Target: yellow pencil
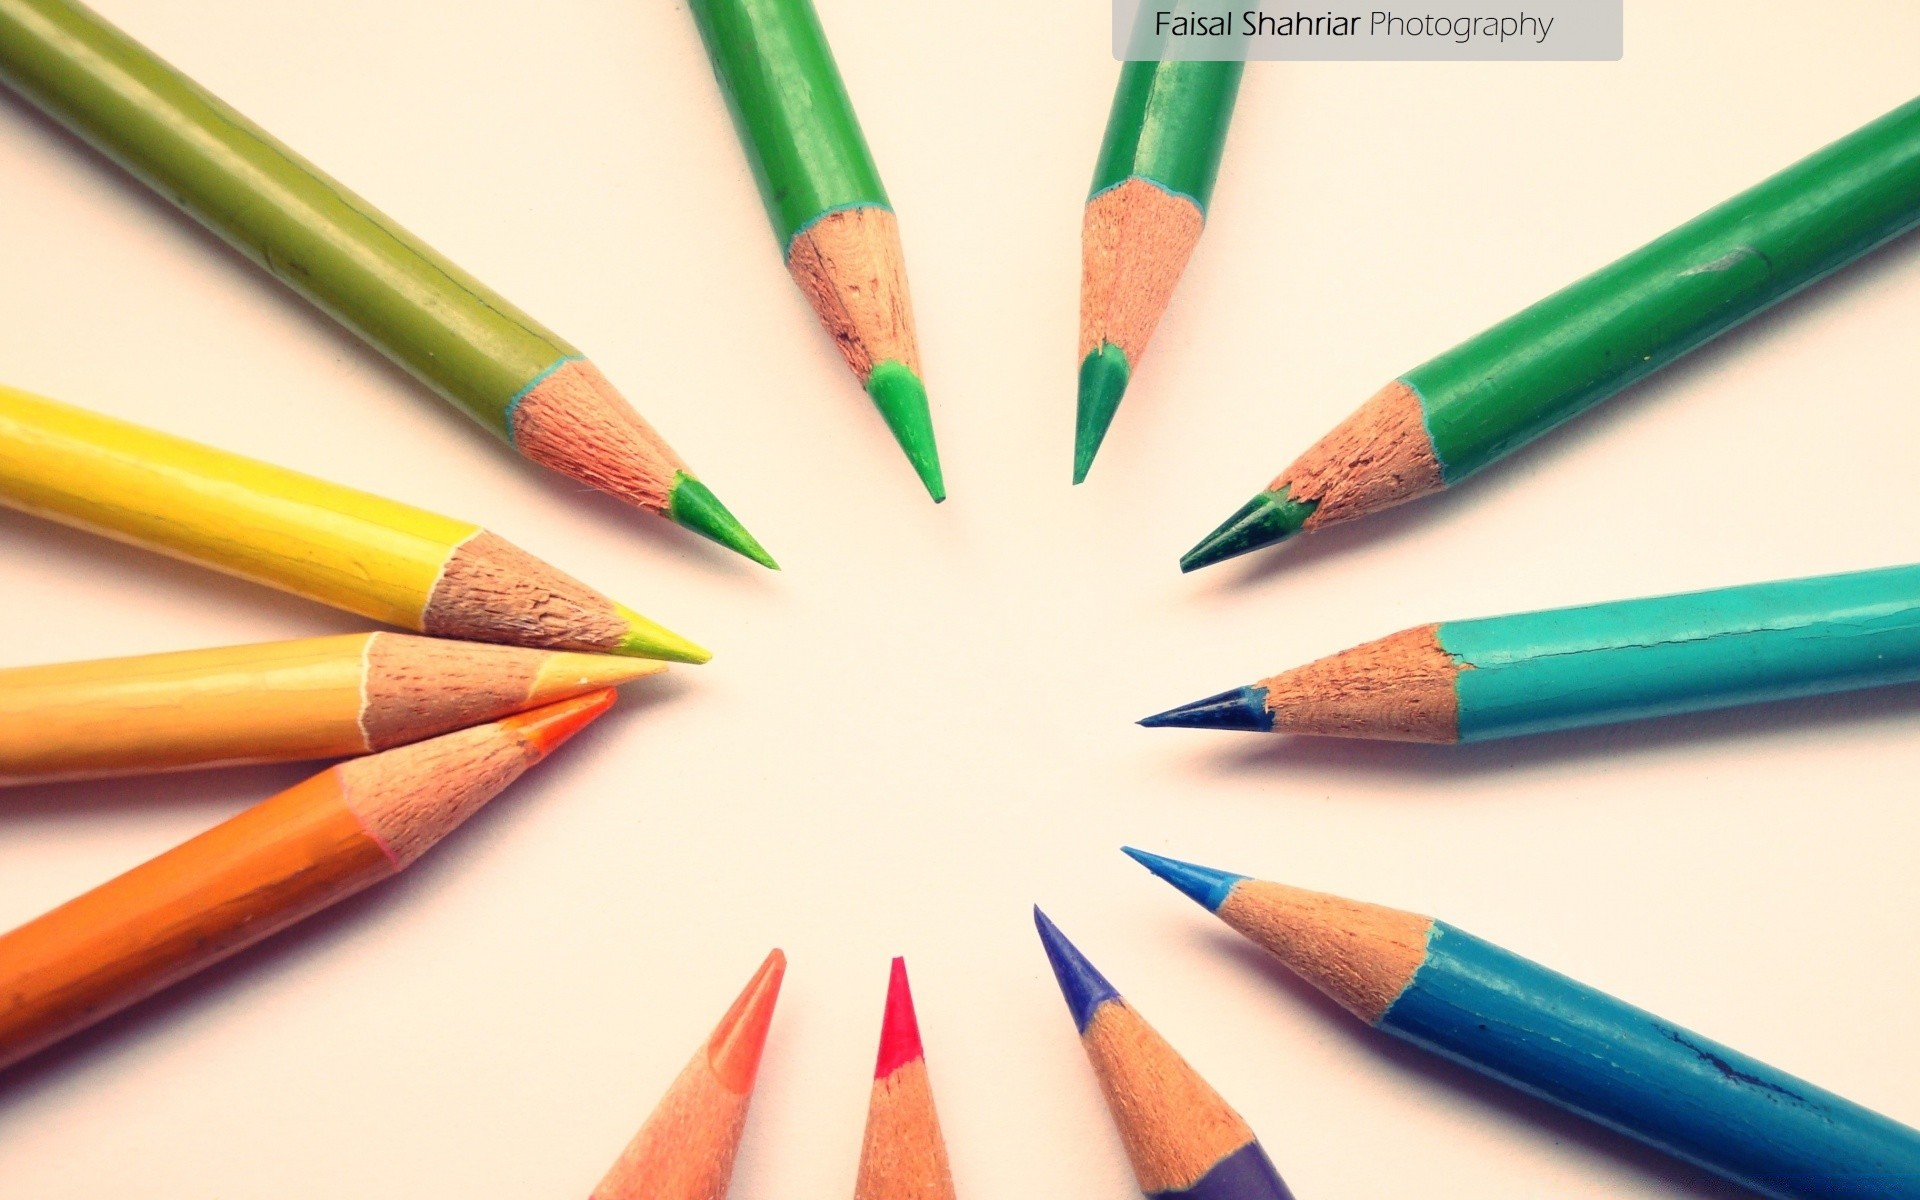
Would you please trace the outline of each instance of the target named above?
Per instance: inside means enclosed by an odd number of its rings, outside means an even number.
[[[709,652],[614,602],[481,527],[0,386],[0,503],[258,582],[403,628],[466,640],[701,662]]]
[[[665,664],[636,659],[521,648],[377,632],[0,670],[0,785],[234,764],[344,757],[385,750],[661,672]]]

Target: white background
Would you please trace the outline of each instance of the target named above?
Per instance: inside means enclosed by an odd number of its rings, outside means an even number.
[[[1911,1016],[1920,988],[1911,941],[1920,709],[1910,689],[1460,749],[1328,744],[1135,728],[1133,718],[1417,622],[1914,561],[1920,243],[1895,244],[1445,498],[1190,578],[1174,559],[1381,382],[1909,98],[1920,6],[1634,3],[1620,64],[1254,64],[1248,71],[1208,233],[1086,486],[1069,488],[1080,210],[1114,82],[1104,0],[972,6],[821,0],[822,13],[901,220],[952,500],[934,509],[789,283],[684,6],[617,0],[503,2],[100,0],[106,14],[590,353],[787,566],[775,575],[538,472],[102,160],[9,98],[0,102],[0,379],[480,522],[717,650],[715,662],[653,681],[409,873],[0,1079],[0,1193],[8,1198],[584,1196],[772,944],[793,959],[733,1190],[774,1200],[850,1195],[889,955],[907,954],[962,1197],[1127,1197],[1132,1180],[1028,921],[1036,900],[1249,1120],[1302,1198],[1727,1196],[1731,1187],[1357,1027],[1116,852],[1121,843],[1435,914],[1908,1122],[1920,1122]],[[0,655],[16,665],[361,629],[331,610],[13,514],[0,514]],[[18,790],[0,797],[0,927],[24,920],[310,773],[292,766]]]

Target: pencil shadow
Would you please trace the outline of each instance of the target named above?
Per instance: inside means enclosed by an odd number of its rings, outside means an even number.
[[[1432,1092],[1436,1103],[1450,1105],[1461,1099],[1489,1111],[1506,1125],[1535,1127],[1551,1142],[1571,1144],[1577,1152],[1608,1158],[1678,1195],[1703,1200],[1750,1200],[1753,1193],[1652,1148],[1500,1082],[1364,1025],[1333,1001],[1290,972],[1274,958],[1232,932],[1216,928],[1207,934],[1218,951],[1240,968],[1257,975],[1298,1004],[1309,1009],[1358,1052],[1388,1066],[1412,1088]],[[1569,1172],[1578,1170],[1578,1163],[1569,1163]]]
[[[329,766],[327,759],[301,762],[213,767],[96,779],[34,783],[0,789],[0,821],[11,838],[22,826],[37,822],[70,824],[116,820],[127,813],[161,808],[205,810],[211,823],[237,812],[246,805],[268,797]]]
[[[1478,743],[1438,745],[1276,735],[1253,735],[1261,744],[1232,752],[1214,764],[1218,772],[1231,775],[1279,771],[1403,782],[1412,779],[1459,781],[1549,767],[1571,761],[1606,760],[1612,763],[1706,745],[1726,745],[1863,724],[1893,733],[1920,729],[1920,685],[1902,685]]]
[[[1588,442],[1612,436],[1617,427],[1634,420],[1643,409],[1669,400],[1758,341],[1775,336],[1786,325],[1850,303],[1857,295],[1892,274],[1909,268],[1920,253],[1920,228],[1908,232],[1716,338],[1517,451],[1511,459],[1547,468],[1566,457],[1580,453]],[[1219,587],[1239,591],[1256,588],[1282,576],[1307,571],[1325,559],[1365,549],[1380,540],[1407,535],[1440,520],[1442,513],[1471,512],[1474,505],[1490,503],[1513,488],[1524,486],[1524,472],[1495,468],[1445,492],[1445,504],[1433,504],[1434,496],[1257,553],[1236,572],[1229,569]]]
[[[420,893],[432,890],[444,875],[463,868],[462,844],[492,823],[511,818],[507,807],[534,809],[561,797],[570,786],[567,761],[592,752],[591,745],[611,735],[612,714],[579,733],[561,755],[522,778],[401,875],[382,881],[56,1044],[0,1074],[0,1125],[4,1125],[10,1111],[29,1105],[37,1094],[58,1086],[66,1074],[100,1064],[135,1039],[158,1036],[171,1023],[200,1019],[254,982],[336,952],[366,924],[399,907],[421,902]]]
[[[683,552],[691,542],[695,554],[717,561],[739,557],[693,534],[652,516],[529,461],[451,404],[432,392],[427,385],[255,263],[180,208],[168,202],[73,133],[15,94],[0,91],[0,109],[92,165],[110,188],[130,204],[158,213],[211,262],[224,263],[236,285],[320,342],[330,345],[337,356],[354,358],[382,377],[392,392],[415,395],[441,425],[447,435],[514,461],[518,468],[551,493],[572,498],[584,492],[601,511],[619,514],[642,530],[642,536]]]

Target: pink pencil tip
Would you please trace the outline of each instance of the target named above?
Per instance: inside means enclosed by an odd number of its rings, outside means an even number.
[[[875,1074],[875,1079],[884,1079],[902,1066],[923,1058],[924,1052],[903,957],[895,957],[892,962]]]

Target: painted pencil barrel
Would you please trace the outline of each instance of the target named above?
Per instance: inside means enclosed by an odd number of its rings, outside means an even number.
[[[1916,99],[1667,234],[1402,376],[1419,396],[1433,451],[1447,483],[1455,482],[1920,221],[1920,101]]]
[[[497,433],[507,438],[510,405],[525,388],[576,350],[91,11],[67,0],[0,0],[0,79]]]
[[[1091,188],[1094,195],[1136,176],[1191,200],[1204,214],[1210,201],[1244,67],[1242,62],[1138,61],[1123,64]]]
[[[1791,1200],[1885,1200],[1920,1197],[1920,1133],[1435,920],[1423,965],[1378,1022],[1381,1028],[1770,1196]]]
[[[826,212],[860,206],[891,207],[811,0],[691,0],[691,7],[736,124],[784,256],[795,233]]]
[[[0,784],[240,762],[345,756],[369,749],[361,723],[362,656],[372,635],[357,635],[0,671]]]
[[[335,775],[329,771],[290,789],[0,938],[0,1068],[6,1067],[396,872],[395,862],[342,803]]]
[[[292,592],[388,623],[417,629],[443,565],[454,548],[481,531],[477,526],[0,386],[0,503]]]
[[[1920,564],[1853,573],[1774,582],[1695,593],[1441,624],[1435,637],[1462,668],[1456,677],[1460,741],[1471,741],[1920,681]]]

